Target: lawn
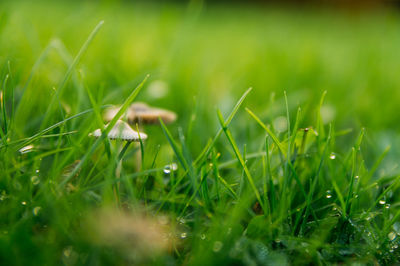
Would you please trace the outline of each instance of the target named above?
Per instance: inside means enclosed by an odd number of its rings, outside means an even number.
[[[162,3],[111,1],[0,1],[0,265],[229,265],[376,264],[392,264],[400,260],[400,174],[398,163],[400,144],[398,105],[400,101],[400,12],[390,9],[348,10],[330,8],[262,6],[234,4],[212,4],[201,1]],[[178,115],[174,123],[131,124],[132,128],[146,133],[148,138],[127,145],[127,141],[107,139],[107,134],[133,102],[145,102],[150,105],[171,110]],[[107,124],[103,117],[104,110],[118,104],[122,109],[98,139],[89,134]]]

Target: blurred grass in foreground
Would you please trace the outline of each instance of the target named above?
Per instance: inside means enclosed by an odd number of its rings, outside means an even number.
[[[225,263],[310,263],[360,261],[394,262],[398,259],[399,209],[397,160],[400,146],[398,118],[400,53],[399,14],[389,10],[368,11],[355,14],[321,9],[294,9],[209,6],[194,3],[188,7],[175,5],[69,3],[15,1],[0,3],[0,75],[2,87],[2,114],[0,204],[1,225],[0,258],[6,264],[31,264],[148,263],[171,264],[190,263],[199,265]],[[87,134],[102,125],[95,113],[105,104],[122,104],[147,73],[152,75],[136,99],[177,111],[179,118],[176,124],[162,129],[156,126],[143,128],[150,138],[145,143],[142,164],[137,161],[139,146],[130,147],[123,161],[120,190],[115,195],[115,177],[116,159],[121,143],[101,143],[76,175],[70,173],[94,144]],[[247,112],[240,108],[228,128],[223,121],[218,122],[217,106],[225,118],[248,86],[254,88],[246,99]],[[92,30],[102,20],[106,21],[68,77],[65,73]],[[221,125],[225,129],[204,158],[198,156]],[[167,237],[152,248],[158,252],[140,255],[144,246],[137,246],[137,242],[161,241],[159,237]],[[42,130],[91,108],[95,109],[47,132]],[[147,238],[136,231],[145,223],[160,229],[142,228],[155,233]],[[115,227],[105,228],[103,216],[115,216]],[[180,161],[178,171],[166,172],[163,166]],[[22,139],[38,134],[46,134],[44,138]],[[321,107],[320,100],[324,90],[328,92]],[[287,114],[283,90],[288,94]],[[114,240],[113,236],[127,235],[126,239]],[[262,125],[270,130],[268,139]],[[109,210],[116,205],[124,211]],[[388,144],[393,147],[386,156]],[[128,223],[139,224],[129,229]],[[296,119],[299,105],[302,111]]]

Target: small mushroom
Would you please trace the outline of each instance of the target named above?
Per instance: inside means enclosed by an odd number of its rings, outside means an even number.
[[[118,139],[123,140],[129,142],[136,141],[136,143],[140,139],[144,140],[147,139],[147,135],[145,133],[141,133],[137,132],[130,127],[127,123],[121,120],[118,120],[115,125],[110,131],[107,136],[110,139],[114,140]],[[97,138],[101,136],[102,133],[100,129],[96,129],[93,133],[89,134]]]
[[[129,124],[121,120],[117,120],[115,126],[111,129],[107,135],[108,138],[112,140],[122,140],[127,142],[119,152],[117,159],[117,165],[115,169],[116,179],[117,177],[118,181],[114,190],[117,201],[119,201],[119,197],[118,193],[120,184],[119,180],[120,178],[122,166],[122,159],[129,146],[132,142],[137,142],[147,139],[147,135],[144,133],[140,133],[132,129]],[[99,129],[97,129],[93,132],[88,135],[98,138],[102,135],[102,131]]]
[[[174,122],[178,116],[174,112],[164,109],[152,107],[142,102],[137,102],[130,105],[126,114],[127,119],[130,124],[136,124],[134,123],[145,124],[159,124],[159,117],[164,123],[168,124]],[[116,115],[120,108],[121,107],[113,107],[108,109],[104,115],[104,119],[107,121],[111,121],[114,116]]]

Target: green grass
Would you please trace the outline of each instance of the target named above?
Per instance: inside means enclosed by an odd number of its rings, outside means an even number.
[[[0,265],[161,264],[219,265],[223,264],[260,265],[362,263],[393,264],[399,260],[400,210],[400,179],[398,165],[400,142],[398,117],[400,53],[399,14],[391,10],[372,10],[351,14],[345,11],[305,8],[291,8],[212,5],[193,0],[189,5],[110,2],[94,3],[29,1],[1,1],[0,6],[0,69],[1,99],[0,112]],[[106,137],[117,117],[98,139],[89,138],[88,133],[104,126],[102,110],[111,104],[123,105],[119,118],[132,101],[142,101],[178,112],[178,120],[171,125],[141,126],[149,139],[129,146],[120,141],[109,141]]]

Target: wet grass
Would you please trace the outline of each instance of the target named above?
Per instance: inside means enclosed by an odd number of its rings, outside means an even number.
[[[305,9],[300,13],[291,9],[211,6],[194,1],[189,6],[115,3],[53,3],[1,2],[0,7],[0,37],[1,123],[0,138],[0,262],[5,265],[82,264],[168,264],[217,265],[224,264],[259,265],[361,263],[395,264],[399,257],[400,222],[398,153],[400,144],[398,130],[397,103],[400,99],[398,71],[400,64],[399,14],[389,10],[363,11],[355,15],[340,11]],[[133,101],[142,101],[178,112],[178,119],[174,124],[139,125],[149,139],[128,146],[122,141],[109,141],[106,134]],[[104,126],[102,112],[110,103],[124,106],[98,139],[88,137],[89,133]]]

